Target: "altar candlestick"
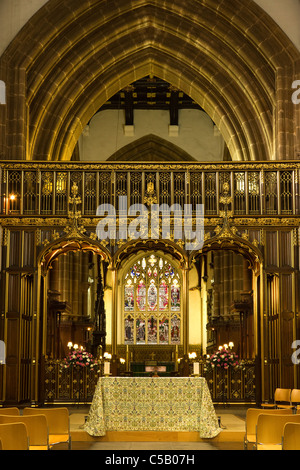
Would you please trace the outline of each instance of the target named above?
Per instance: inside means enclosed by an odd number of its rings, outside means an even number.
[[[200,373],[199,362],[194,362],[193,365],[193,371],[194,375],[199,375]]]
[[[129,370],[129,347],[130,346],[126,345],[126,372],[130,371]]]
[[[109,375],[110,373],[110,362],[104,362],[104,375]]]
[[[177,373],[178,369],[178,345],[176,345],[175,350],[175,370]]]

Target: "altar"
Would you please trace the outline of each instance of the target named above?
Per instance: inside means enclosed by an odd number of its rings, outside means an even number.
[[[200,377],[100,377],[95,392],[87,420],[83,428],[90,436],[104,436],[109,431],[158,431],[199,432],[200,438],[214,438],[220,433],[220,429],[207,384],[205,379]]]

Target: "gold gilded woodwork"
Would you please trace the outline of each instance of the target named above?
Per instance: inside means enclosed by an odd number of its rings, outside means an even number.
[[[121,86],[129,85],[133,79],[149,71],[156,72],[190,95],[199,103],[208,103],[209,110],[229,145],[233,157],[240,160],[270,158],[293,158],[295,154],[295,134],[292,125],[290,94],[291,79],[299,70],[299,54],[277,25],[252,2],[238,2],[237,14],[232,18],[232,2],[223,2],[212,21],[205,13],[216,8],[213,0],[197,2],[197,14],[192,1],[183,7],[180,1],[147,1],[139,8],[132,2],[120,0],[118,13],[110,10],[108,2],[101,2],[100,23],[96,26],[93,19],[99,17],[99,2],[95,2],[85,11],[85,1],[74,0],[71,11],[67,1],[62,0],[59,15],[55,10],[55,2],[48,2],[16,37],[5,53],[0,65],[2,72],[12,71],[15,77],[9,90],[7,119],[1,129],[1,153],[4,157],[68,159],[82,130],[82,124],[88,121],[94,111]],[[116,164],[101,167],[96,163],[84,165],[53,165],[13,163],[9,166],[2,165],[2,185],[13,184],[19,196],[19,181],[10,178],[9,171],[28,172],[24,182],[28,181],[30,171],[36,171],[35,182],[46,201],[58,189],[63,209],[66,195],[63,176],[56,188],[51,179],[55,171],[98,171],[105,170],[115,178],[114,172],[123,171],[185,171],[187,187],[192,183],[192,171],[202,178],[201,172],[257,172],[260,179],[251,182],[249,193],[253,199],[258,195],[257,181],[262,184],[260,202],[265,202],[267,184],[275,184],[266,172],[294,171],[295,182],[298,182],[299,161],[285,163],[243,163],[236,167],[230,164],[146,165],[140,162],[129,165]],[[221,248],[236,246],[242,251],[247,250],[254,258],[258,244],[265,249],[266,226],[279,232],[287,227],[298,231],[300,214],[289,206],[281,206],[279,184],[275,194],[280,207],[269,205],[269,218],[264,206],[256,207],[242,218],[240,213],[226,212],[232,225],[223,228],[220,224],[226,213],[221,211],[218,202],[213,207],[212,216],[204,220],[212,232],[206,232],[204,248],[208,250],[213,242]],[[35,209],[31,218],[25,211],[18,217],[5,213],[0,219],[4,229],[4,245],[9,245],[9,230],[15,227],[20,230],[29,226],[36,229],[36,247],[40,246],[40,230],[47,226],[54,240],[41,252],[51,259],[50,250],[83,249],[93,242],[101,251],[107,242],[96,243],[95,234],[90,235],[88,242],[81,231],[85,227],[95,227],[99,219],[86,216],[72,220],[67,235],[74,237],[64,246],[65,239],[58,237],[58,231],[70,223],[70,219],[55,211],[58,207],[47,206],[44,214]],[[218,80],[208,92],[203,85],[203,77],[211,77],[209,70],[213,70]],[[207,39],[208,31],[213,49],[205,57],[198,46]],[[184,254],[180,250],[183,240],[171,245],[172,239],[166,247],[184,260]],[[260,229],[260,240],[249,242],[247,230],[252,227]],[[261,272],[260,286],[261,318],[269,307],[262,303],[264,280]],[[244,33],[245,18],[257,26],[255,35],[251,29]],[[239,94],[240,83],[249,83],[248,93]],[[190,66],[195,63],[196,56],[202,64],[201,71]],[[132,44],[147,44],[142,54],[139,46],[132,52]],[[110,28],[113,18],[120,19],[118,29]],[[18,121],[8,112],[13,109],[19,109]],[[129,248],[137,251],[142,245],[132,241]],[[171,51],[169,40],[183,46]],[[82,43],[82,37],[86,38],[85,45],[78,54],[77,44]],[[131,31],[134,43],[122,41]],[[38,397],[38,373],[35,377],[35,398]],[[289,203],[290,193],[288,187],[284,192],[285,201]],[[222,39],[224,31],[229,31],[226,45]],[[124,68],[124,59],[128,52],[131,58]],[[143,19],[152,17],[152,28]],[[44,80],[51,71],[54,80]],[[72,45],[65,54],[66,41]],[[183,57],[177,50],[184,50],[188,53]],[[47,17],[47,28],[40,27]],[[31,134],[26,123],[36,130]],[[85,82],[79,83],[76,77],[82,77]],[[251,122],[253,126],[245,126],[244,122]],[[209,194],[212,203],[215,192]],[[200,192],[194,200],[199,203]],[[243,234],[238,238],[236,228]],[[224,63],[232,65],[224,70]],[[99,81],[103,91],[99,95]],[[106,186],[105,198],[110,193]],[[110,251],[104,252],[109,260]],[[53,40],[56,45],[53,57]],[[218,90],[225,90],[224,97]],[[232,192],[240,197],[245,194]],[[222,49],[222,61],[218,54]],[[246,65],[241,72],[240,64]],[[99,56],[102,65],[99,71]],[[41,294],[38,284],[38,299]],[[72,76],[72,82],[65,79]],[[32,174],[30,184],[35,180]],[[193,29],[188,28],[193,21]],[[240,142],[248,142],[244,147]],[[87,70],[91,73],[80,73]]]
[[[283,159],[288,155],[297,156],[293,129],[288,125],[293,116],[289,103],[291,79],[298,74],[299,52],[277,24],[253,2],[223,2],[219,9],[212,0],[183,4],[179,0],[162,2],[145,0],[139,8],[128,0],[120,0],[117,11],[105,2],[74,1],[70,10],[67,0],[62,0],[58,14],[53,1],[41,8],[24,29],[14,39],[3,55],[3,73],[13,69],[16,77],[7,100],[12,108],[22,110],[20,120],[23,124],[21,130],[13,119],[7,119],[8,134],[14,143],[14,150],[5,145],[7,139],[1,139],[4,153],[12,157],[18,148],[20,158],[70,160],[84,125],[109,97],[133,83],[136,79],[149,74],[163,77],[175,88],[184,92],[207,110],[224,136],[231,153],[236,160],[255,160],[272,158],[274,154]],[[26,124],[28,111],[31,125],[35,132],[29,133]],[[273,148],[276,125],[279,135],[276,149]],[[247,93],[241,90],[240,83],[248,84]],[[256,25],[255,31],[244,26],[248,23]],[[55,80],[43,80],[51,72]],[[193,67],[196,57],[202,68]],[[151,18],[151,29],[147,22],[145,18]],[[252,126],[245,126],[244,122],[251,122]],[[210,48],[202,47],[208,41]],[[99,94],[99,82],[103,85]],[[224,41],[224,30],[228,33]],[[72,46],[66,49],[66,42]],[[237,13],[232,16],[233,8]],[[94,22],[99,17],[102,21]]]

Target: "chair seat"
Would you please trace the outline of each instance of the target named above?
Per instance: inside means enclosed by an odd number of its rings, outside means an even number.
[[[47,446],[29,446],[29,450],[49,450],[49,447]]]
[[[245,442],[248,443],[255,443],[256,441],[256,435],[254,434],[252,435],[250,434],[245,438]]]
[[[51,445],[59,443],[69,442],[70,437],[69,434],[63,434],[51,435],[50,433],[49,438],[49,444]]]
[[[261,404],[261,407],[264,408],[276,408],[276,405],[274,404],[266,404],[265,403]]]
[[[294,408],[293,405],[277,405],[277,408],[282,409],[292,409]]]
[[[266,450],[271,451],[278,450],[282,450],[282,444],[272,445],[274,444],[267,445],[257,444],[257,450]]]

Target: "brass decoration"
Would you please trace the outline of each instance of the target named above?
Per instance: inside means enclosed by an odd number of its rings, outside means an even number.
[[[112,172],[116,170],[134,171],[141,170],[151,170],[155,171],[164,170],[192,170],[202,171],[206,170],[215,171],[233,171],[235,168],[235,162],[222,162],[212,163],[208,162],[186,163],[166,163],[162,164],[156,163],[141,163],[143,162],[127,163],[106,164],[99,163],[61,162],[51,162],[51,170],[58,171],[73,171],[77,170],[84,171],[108,171]],[[279,161],[275,162],[274,161],[254,162],[246,161],[239,165],[239,170],[244,171],[251,171],[290,170],[300,170],[300,161],[291,160],[283,162]],[[49,163],[45,162],[40,162],[28,161],[24,162],[18,161],[0,161],[0,167],[4,170],[25,170],[23,171],[33,170],[44,171],[49,169]]]
[[[228,217],[234,221],[234,225],[238,227],[248,226],[249,227],[262,227],[266,226],[285,227],[292,227],[296,228],[300,226],[300,221],[299,217],[292,217],[288,218],[284,217],[266,217],[260,218],[245,216],[247,217],[231,217],[229,210]],[[26,226],[27,227],[65,227],[69,222],[68,218],[56,216],[57,217],[45,218],[40,216],[35,218],[21,217],[16,218],[6,217],[0,217],[1,225],[7,227],[15,226],[22,227]],[[220,217],[205,217],[205,227],[214,227],[220,223],[220,219],[224,217],[224,212],[220,211],[219,213]],[[95,227],[100,219],[92,217],[90,218],[86,217],[79,220],[87,227]],[[134,219],[128,216],[128,222]],[[172,225],[172,220],[170,222]]]
[[[154,184],[151,180],[147,185],[147,190],[146,195],[144,198],[144,203],[148,205],[154,204],[157,203],[157,199],[156,192],[154,188]]]
[[[81,217],[81,211],[77,209],[77,205],[81,204],[81,199],[78,194],[78,186],[74,181],[71,191],[72,195],[69,199],[69,204],[71,204],[73,208],[69,212],[69,222],[63,231],[70,237],[75,238],[81,238],[82,234],[84,234],[86,230],[82,224]]]

